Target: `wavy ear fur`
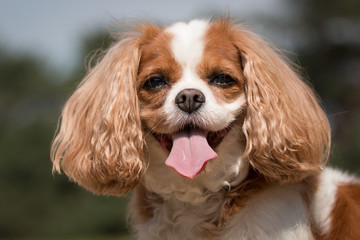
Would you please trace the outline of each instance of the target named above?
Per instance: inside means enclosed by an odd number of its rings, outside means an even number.
[[[301,80],[295,72],[286,62],[285,58],[269,47],[267,43],[253,33],[237,28],[236,33],[236,43],[241,55],[243,66],[243,73],[246,80],[245,89],[248,107],[243,126],[243,132],[246,138],[246,144],[243,158],[247,158],[254,169],[263,175],[269,180],[273,180],[281,182],[298,181],[315,172],[319,171],[328,157],[330,145],[330,129],[327,117],[319,105],[318,100],[309,86]]]
[[[61,172],[60,168],[73,180],[93,192],[100,194],[122,195],[132,189],[140,180],[146,167],[143,155],[143,139],[139,114],[139,107],[136,88],[136,78],[140,56],[136,37],[129,37],[112,46],[95,68],[91,70],[65,105],[61,119],[61,123],[58,133],[53,142],[51,155],[53,163],[53,171]]]

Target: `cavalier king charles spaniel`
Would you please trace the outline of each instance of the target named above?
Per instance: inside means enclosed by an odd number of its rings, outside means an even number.
[[[129,209],[133,225],[139,239],[270,239],[274,240],[313,239],[360,239],[360,182],[357,178],[324,166],[329,154],[330,144],[330,129],[328,120],[311,87],[303,81],[286,58],[255,34],[228,20],[205,21],[195,20],[186,23],[180,22],[163,28],[148,24],[143,24],[111,46],[103,57],[87,75],[67,102],[63,110],[59,129],[52,146],[53,171],[58,172],[62,169],[69,178],[94,193],[109,195],[122,195],[134,189]]]

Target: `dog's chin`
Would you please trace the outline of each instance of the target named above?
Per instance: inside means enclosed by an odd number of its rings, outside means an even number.
[[[215,151],[218,146],[219,146],[230,130],[231,128],[231,123],[229,126],[218,131],[211,131],[206,129],[202,129],[197,127],[192,126],[188,126],[181,129],[178,131],[185,131],[193,129],[199,130],[204,132],[205,135],[208,143],[211,148]],[[171,152],[171,151],[173,144],[174,134],[175,136],[176,132],[169,134],[168,134],[153,132],[153,135],[155,138],[161,145],[166,151]]]

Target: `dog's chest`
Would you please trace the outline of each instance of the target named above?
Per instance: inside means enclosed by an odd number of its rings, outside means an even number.
[[[188,203],[178,202],[180,201],[172,199],[162,202],[163,203],[152,204],[152,217],[145,222],[140,224],[136,227],[139,235],[139,239],[171,239],[175,240],[180,239],[182,240],[187,239],[211,239],[212,233],[216,231],[217,222],[219,218],[221,206],[221,201],[215,199],[211,199],[202,204],[196,205],[192,205]]]
[[[221,199],[214,198],[210,199],[202,204],[194,205],[183,203],[176,200],[170,200],[152,205],[152,217],[137,226],[138,235],[139,239],[171,239],[175,240],[194,239],[260,239],[264,240],[271,239],[277,239],[281,240],[290,239],[312,239],[311,229],[306,214],[306,209],[298,192],[292,187],[285,187],[287,188],[273,189],[256,197],[229,219],[225,223],[222,227],[218,227],[218,222],[220,218],[222,206]]]

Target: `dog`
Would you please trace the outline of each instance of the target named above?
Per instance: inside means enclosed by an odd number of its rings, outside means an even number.
[[[283,55],[264,40],[241,25],[226,19],[213,21],[199,20],[179,22],[164,28],[144,23],[112,45],[94,68],[90,70],[66,104],[63,110],[58,131],[52,146],[53,172],[64,172],[72,181],[97,194],[122,195],[134,189],[129,207],[132,224],[139,239],[284,239],[360,239],[360,181],[355,177],[325,166],[330,150],[330,129],[328,120],[312,89]]]

